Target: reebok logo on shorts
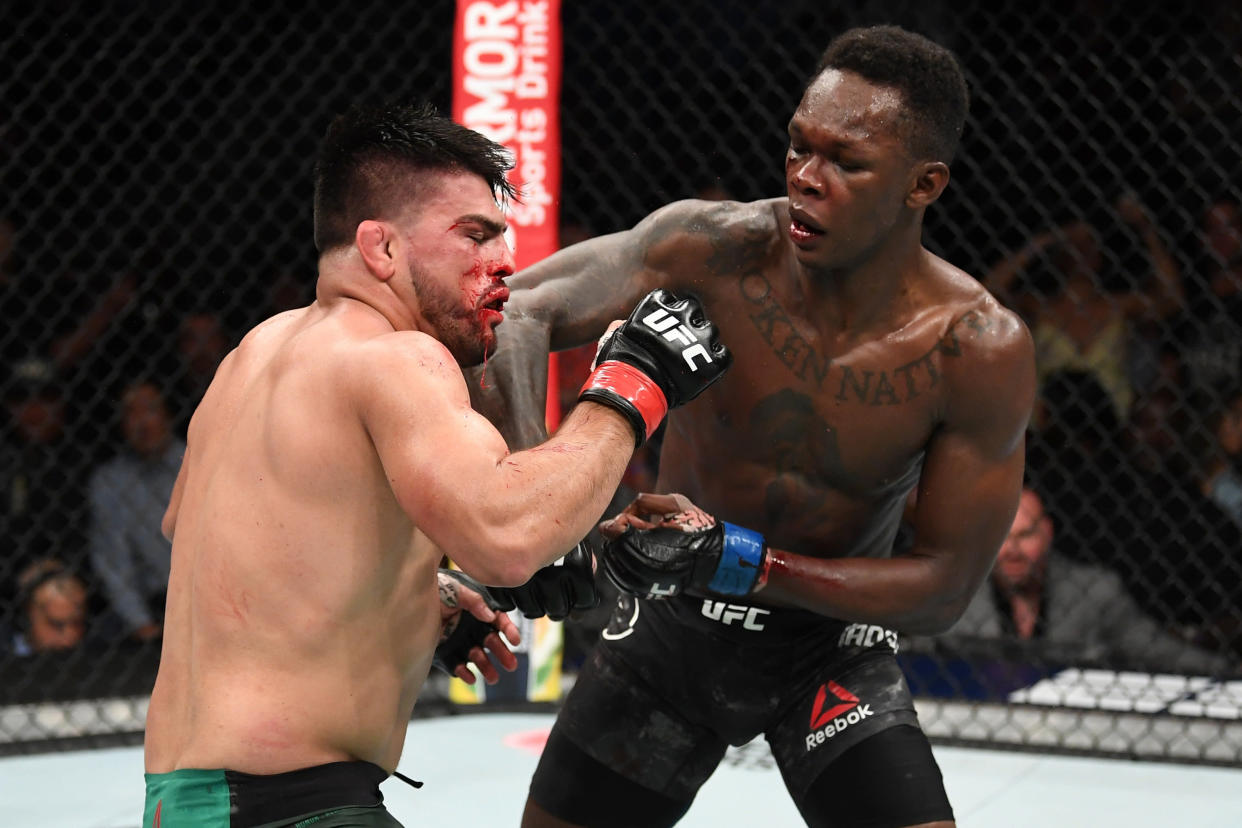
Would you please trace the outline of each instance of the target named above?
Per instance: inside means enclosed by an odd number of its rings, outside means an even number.
[[[860,699],[850,691],[834,681],[828,681],[818,689],[812,708],[809,726],[811,732],[806,735],[806,750],[809,752],[854,724],[873,715],[870,704],[862,704]]]

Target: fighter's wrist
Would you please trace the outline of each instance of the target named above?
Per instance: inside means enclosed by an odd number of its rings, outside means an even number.
[[[630,421],[636,433],[636,442],[639,446],[658,428],[669,408],[666,395],[657,382],[635,366],[616,360],[608,360],[596,367],[587,379],[579,393],[579,398],[611,406],[621,411]]]
[[[742,596],[753,593],[766,583],[769,564],[768,550],[763,534],[721,520],[722,540],[720,559],[710,581],[706,586],[709,590],[721,594]]]

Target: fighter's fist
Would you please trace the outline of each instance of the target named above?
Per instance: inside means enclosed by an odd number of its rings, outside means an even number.
[[[591,609],[599,605],[600,598],[594,579],[594,554],[588,541],[584,539],[569,553],[556,563],[539,569],[527,583],[515,588],[491,587],[487,588],[499,609],[506,611],[516,609],[529,618],[537,618],[546,615],[553,621],[564,620],[573,611]]]
[[[646,598],[661,598],[678,594],[691,587],[727,595],[746,595],[762,587],[766,581],[769,556],[763,536],[756,532],[716,520],[680,495],[641,494],[624,512],[599,526],[606,539],[602,559],[606,575],[623,592]]]
[[[594,370],[582,388],[579,398],[612,406],[627,416],[636,433],[637,443],[641,444],[656,429],[668,410],[692,400],[724,375],[733,359],[727,348],[719,342],[715,326],[707,319],[698,300],[692,297],[680,299],[662,288],[649,293],[635,308],[626,321],[601,339]]]

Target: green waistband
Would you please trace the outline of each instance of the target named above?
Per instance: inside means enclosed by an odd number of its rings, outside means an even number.
[[[142,828],[169,828],[173,826],[192,825],[198,828],[230,828],[230,793],[224,770],[183,769],[161,774],[145,774],[146,794]]]
[[[218,769],[183,769],[161,774],[145,774],[146,792],[143,828],[230,828],[236,818],[242,824],[259,828],[296,825],[300,828],[332,828],[345,825],[400,827],[382,805],[383,798],[377,786],[388,775],[384,769],[367,762],[336,762],[269,776],[257,776]]]

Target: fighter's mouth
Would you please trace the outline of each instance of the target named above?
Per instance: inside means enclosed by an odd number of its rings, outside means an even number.
[[[796,208],[790,208],[791,231],[795,236],[802,237],[811,237],[823,235],[825,231],[804,212]]]
[[[508,300],[510,293],[507,288],[502,288],[490,294],[489,300],[480,305],[480,310],[489,310],[498,313],[502,313],[505,302]]]

